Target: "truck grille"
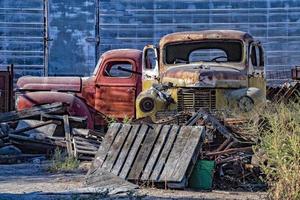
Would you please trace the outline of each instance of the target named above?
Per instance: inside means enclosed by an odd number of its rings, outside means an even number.
[[[216,91],[213,89],[203,89],[185,88],[181,88],[180,90],[179,88],[177,95],[178,99],[178,103],[177,108],[178,112],[183,111],[187,111],[196,112],[201,108],[206,109],[204,110],[212,111],[216,109]]]

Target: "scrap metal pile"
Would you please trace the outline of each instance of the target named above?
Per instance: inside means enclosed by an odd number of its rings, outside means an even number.
[[[192,125],[201,124],[206,127],[206,138],[199,159],[204,160],[212,160],[215,164],[213,183],[215,189],[238,190],[244,190],[251,191],[262,190],[266,188],[266,185],[261,181],[262,174],[257,165],[251,161],[254,155],[253,146],[257,143],[256,138],[244,131],[245,126],[248,122],[248,120],[240,118],[228,118],[218,119],[213,115],[203,110],[199,110],[186,124]]]
[[[280,85],[269,85],[267,88],[267,100],[268,98],[271,102],[282,103],[295,102],[295,103],[299,102],[300,96],[300,67],[298,66],[297,66],[291,69],[292,80]]]
[[[196,168],[196,162],[202,160],[214,162],[213,170],[204,172],[212,178],[213,185],[208,189],[244,190],[251,191],[263,190],[267,188],[261,179],[262,175],[258,167],[251,161],[254,154],[252,146],[257,142],[252,136],[243,131],[243,126],[248,120],[231,118],[223,119],[218,119],[213,115],[201,109],[198,112],[193,114],[186,112],[159,121],[159,123],[153,124],[144,121],[143,125],[139,124],[126,125],[114,124],[110,127],[97,153],[87,177],[86,183],[93,185],[102,185],[106,183],[101,178],[96,175],[103,172],[110,173],[126,180],[144,185],[154,185],[158,187],[179,188],[193,187],[190,183],[190,178],[196,178],[192,174],[194,168]],[[182,118],[189,118],[184,124],[175,125],[174,122],[182,123]],[[204,177],[198,176],[198,182],[204,181]],[[193,139],[190,141],[182,138]]]
[[[300,81],[291,81],[293,82],[288,82],[282,85],[272,85],[267,87],[267,97],[270,101],[274,102],[281,103],[281,102],[286,103],[290,101],[295,102],[299,102],[300,96]]]
[[[103,138],[103,134],[87,129],[86,128],[86,119],[83,118],[64,115],[67,105],[59,103],[50,104],[44,105],[21,111],[14,111],[0,114],[1,129],[0,134],[0,163],[13,163],[27,160],[39,156],[48,156],[57,148],[66,149],[69,155],[71,155],[80,160],[92,160],[98,149]]]

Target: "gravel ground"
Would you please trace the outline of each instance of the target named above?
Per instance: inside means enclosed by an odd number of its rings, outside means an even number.
[[[52,174],[47,172],[46,169],[49,164],[50,163],[38,164],[26,163],[28,164],[6,165],[0,165],[0,200],[21,199],[35,199],[39,200],[66,199],[76,200],[83,199],[142,199],[150,199],[148,200],[157,199],[165,200],[176,199],[203,199],[207,200],[218,199],[222,200],[233,199],[242,200],[255,199],[260,200],[265,198],[266,194],[262,193],[236,192],[217,191],[207,192],[190,191],[170,190],[148,189],[139,189],[136,194],[107,195],[106,193],[100,192],[94,192],[94,194],[85,194],[87,191],[83,183],[85,171],[81,170],[75,173],[62,173]]]

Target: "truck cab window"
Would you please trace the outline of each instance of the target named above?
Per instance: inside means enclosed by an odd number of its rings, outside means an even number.
[[[189,60],[187,61],[192,62],[204,61],[208,62],[213,61],[225,62],[228,60],[226,52],[221,49],[198,49],[193,51],[192,51],[189,56]]]
[[[104,76],[109,77],[116,77],[127,78],[131,76],[132,74],[133,73],[129,72],[133,70],[133,67],[131,63],[127,62],[111,62],[107,64],[104,69]]]

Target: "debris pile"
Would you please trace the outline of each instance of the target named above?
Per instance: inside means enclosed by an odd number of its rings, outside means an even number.
[[[1,129],[0,132],[0,148],[2,148],[2,156],[1,163],[7,163],[16,162],[23,160],[24,156],[28,158],[43,155],[48,156],[57,148],[66,149],[69,156],[73,156],[80,160],[92,160],[98,149],[104,135],[101,133],[86,129],[86,118],[63,115],[66,113],[67,105],[60,103],[54,103],[52,104],[43,105],[20,111],[14,111],[0,114]],[[13,161],[10,159],[14,157]]]
[[[86,118],[65,115],[67,105],[60,103],[55,103],[32,108],[18,112],[16,111],[0,114],[0,163],[5,162],[1,153],[5,155],[6,162],[15,162],[21,160],[31,159],[35,156],[46,156],[57,148],[65,149],[69,155],[81,160],[94,161],[85,181],[94,185],[99,185],[98,181],[104,182],[95,176],[100,173],[110,173],[114,176],[139,184],[151,184],[158,187],[179,188],[185,188],[192,185],[190,179],[197,167],[197,161],[210,161],[214,163],[211,172],[206,172],[212,179],[213,184],[207,188],[246,190],[251,191],[264,189],[266,185],[260,180],[261,173],[258,167],[252,162],[253,154],[252,146],[258,141],[242,129],[244,124],[249,122],[245,119],[228,118],[222,119],[217,118],[212,114],[202,109],[193,114],[185,112],[160,120],[158,124],[144,123],[125,124],[115,123],[111,124],[106,134],[87,129]],[[194,185],[203,178],[203,174],[197,178],[193,177]]]
[[[266,185],[261,181],[261,172],[257,166],[252,163],[252,158],[254,154],[252,146],[256,144],[256,139],[243,130],[243,125],[249,122],[245,119],[239,118],[226,118],[222,120],[218,119],[213,115],[201,109],[191,117],[186,123],[186,125],[204,125],[206,128],[206,136],[201,153],[198,160],[207,160],[214,161],[215,165],[214,180],[213,179],[214,188],[219,189],[234,190],[232,189],[253,191],[265,189]]]
[[[179,188],[193,187],[199,182],[204,181],[202,177],[193,171],[201,170],[197,164],[198,161],[211,161],[214,163],[213,170],[204,172],[209,173],[207,177],[212,176],[213,184],[208,189],[244,190],[251,191],[264,190],[266,186],[261,179],[262,174],[258,167],[252,161],[254,153],[253,146],[257,142],[255,138],[244,131],[243,125],[248,122],[246,119],[228,118],[220,120],[205,110],[200,109],[197,113],[191,115],[184,125],[177,125],[170,123],[176,121],[181,124],[182,120],[176,120],[177,117],[186,117],[190,114],[185,113],[160,120],[158,124],[135,124],[131,125],[121,124],[112,124],[107,133],[97,153],[86,179],[88,184],[94,179],[98,171],[106,171],[126,180],[136,183],[143,184],[150,184],[158,187]],[[197,128],[202,127],[200,132]],[[194,141],[194,146],[190,142]],[[198,176],[197,181],[194,176]]]
[[[280,102],[286,103],[291,101],[296,102],[298,102],[300,98],[300,81],[291,81],[293,82],[288,82],[284,84],[280,85],[271,85],[267,87],[267,97],[270,101],[278,103],[282,103]]]

